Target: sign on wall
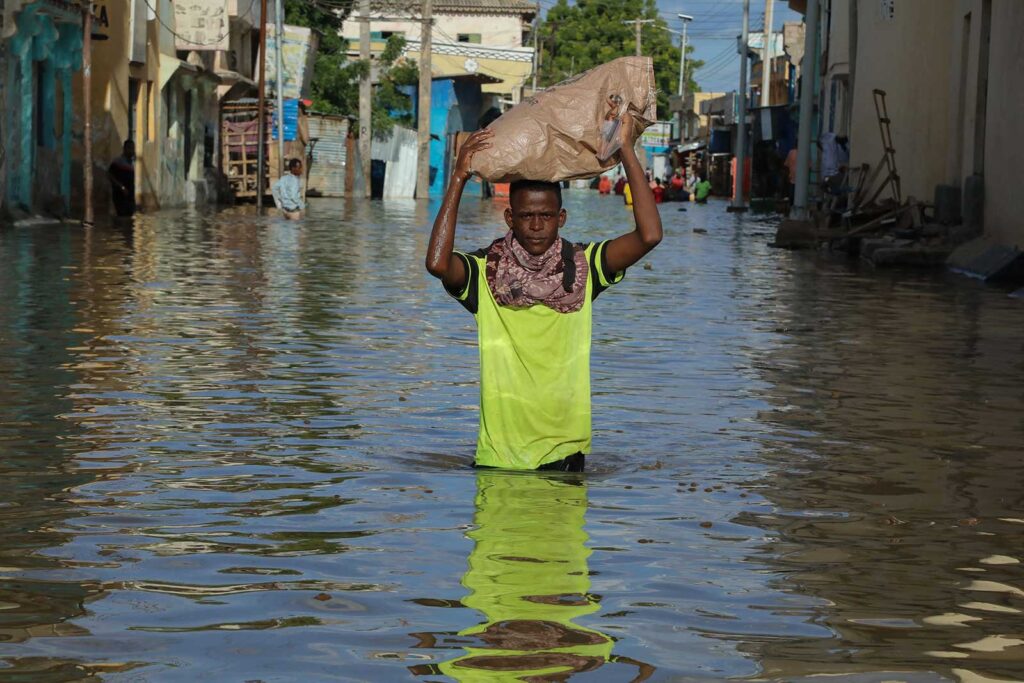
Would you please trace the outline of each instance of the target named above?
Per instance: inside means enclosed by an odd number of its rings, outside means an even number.
[[[641,144],[645,147],[657,148],[668,147],[671,139],[671,122],[654,122],[641,134]]]
[[[315,57],[318,42],[316,34],[309,28],[289,25],[283,25],[284,31],[281,58],[284,75],[282,92],[284,98],[293,99],[308,98],[312,72],[312,61]],[[268,24],[266,32],[267,51],[266,68],[266,78],[268,90],[277,93],[276,53],[277,47],[276,30],[273,24]]]
[[[227,0],[174,0],[175,30],[175,46],[177,50],[229,50],[229,24]]]

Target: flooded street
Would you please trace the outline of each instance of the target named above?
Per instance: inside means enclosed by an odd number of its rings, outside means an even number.
[[[1024,306],[997,289],[947,274],[884,273],[769,248],[775,221],[726,214],[723,205],[662,205],[666,239],[595,304],[593,360],[594,450],[585,476],[473,471],[479,380],[474,320],[422,268],[436,203],[315,201],[305,222],[290,223],[237,211],[140,215],[133,228],[32,227],[0,229],[0,679],[24,681],[582,681],[799,680],[827,673],[835,681],[1024,681]],[[569,191],[566,236],[579,242],[613,236],[633,226],[619,198]],[[503,232],[499,206],[466,199],[457,246],[479,248]]]

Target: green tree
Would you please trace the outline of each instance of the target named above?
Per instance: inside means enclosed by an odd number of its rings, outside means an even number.
[[[573,5],[566,0],[558,0],[539,27],[540,58],[539,83],[546,87],[575,74],[623,56],[634,55],[636,50],[635,27],[622,22],[637,19],[651,19],[655,22],[642,25],[642,53],[653,58],[656,81],[659,89],[659,112],[667,112],[668,96],[677,93],[680,55],[675,36],[664,29],[668,25],[659,14],[655,0],[579,0]],[[686,80],[689,91],[699,90],[691,75],[704,63],[687,57]],[[688,55],[694,49],[688,45]]]
[[[367,71],[369,66],[359,61],[348,61],[346,53],[349,43],[341,35],[342,24],[351,9],[336,9],[306,0],[285,0],[285,23],[314,29],[319,35],[319,45],[314,64],[311,92],[314,109],[327,113],[349,115],[358,112],[358,81]]]
[[[380,70],[379,81],[374,93],[372,113],[372,127],[376,136],[384,136],[397,124],[410,128],[416,128],[416,120],[413,113],[412,98],[400,89],[403,86],[417,85],[419,76],[416,60],[401,58],[406,42],[403,36],[392,35],[379,59]]]

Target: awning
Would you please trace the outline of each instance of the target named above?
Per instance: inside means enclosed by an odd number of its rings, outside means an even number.
[[[678,153],[683,153],[695,151],[705,148],[706,144],[702,141],[696,141],[677,145],[675,151]]]
[[[159,73],[159,89],[162,89],[170,80],[176,76],[182,75],[193,80],[206,80],[216,85],[222,82],[219,75],[206,69],[179,59],[180,60],[171,61],[162,59],[160,62]]]
[[[219,77],[221,86],[228,86],[219,95],[219,100],[233,100],[250,95],[255,95],[257,90],[257,83],[250,78],[246,77],[235,71],[217,71],[216,74]]]

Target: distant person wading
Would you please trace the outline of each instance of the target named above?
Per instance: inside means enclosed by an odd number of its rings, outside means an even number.
[[[305,206],[303,198],[301,180],[303,169],[303,163],[297,158],[293,158],[288,163],[288,173],[284,174],[272,187],[272,195],[276,206],[282,213],[284,217],[290,220],[302,219]]]

